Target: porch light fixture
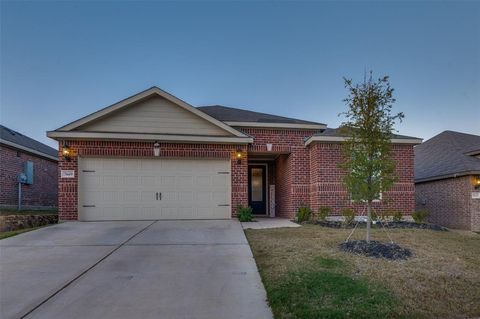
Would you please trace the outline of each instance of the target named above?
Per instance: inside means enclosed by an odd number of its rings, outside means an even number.
[[[274,146],[270,143],[267,143],[266,146],[268,152],[271,152],[272,150],[272,146]]]
[[[237,160],[237,164],[241,164],[242,155],[242,151],[241,149],[237,149],[236,153],[235,155]]]
[[[154,153],[154,156],[157,157],[160,155],[160,143],[157,141],[155,141],[153,149]]]
[[[72,152],[70,146],[66,143],[64,143],[62,147],[62,154],[63,158],[67,161],[70,161],[71,159],[71,154]]]
[[[476,176],[472,176],[472,185],[473,185],[475,189],[480,189],[480,176],[478,175]]]

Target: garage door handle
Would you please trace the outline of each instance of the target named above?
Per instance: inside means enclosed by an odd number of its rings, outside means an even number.
[[[159,192],[159,200],[162,200],[162,194],[163,193]]]
[[[223,206],[221,207],[230,206],[230,204],[229,204],[218,204],[218,206]]]
[[[156,200],[158,200],[158,192],[156,192]]]
[[[83,207],[97,207],[94,205],[83,205]]]

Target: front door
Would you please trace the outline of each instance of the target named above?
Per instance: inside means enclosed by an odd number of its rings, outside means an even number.
[[[248,191],[249,205],[252,209],[254,214],[263,215],[267,215],[266,186],[266,166],[260,165],[250,165],[248,168]]]

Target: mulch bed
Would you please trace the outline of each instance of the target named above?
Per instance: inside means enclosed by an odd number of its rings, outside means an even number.
[[[357,240],[355,241],[350,241],[344,242],[339,245],[340,250],[351,253],[364,255],[370,257],[381,258],[385,258],[391,260],[404,260],[412,256],[412,252],[410,250],[393,243],[383,243],[376,241],[371,241],[368,243],[364,240]]]
[[[414,229],[426,229],[438,231],[448,231],[448,229],[439,225],[424,223],[421,224],[413,222],[401,221],[403,222],[383,222],[383,225],[387,228],[393,229],[394,228],[400,228],[407,229],[405,228]],[[356,222],[346,225],[341,221],[316,221],[315,224],[326,227],[335,228],[354,228],[356,223]],[[362,221],[358,224],[357,228],[366,228],[366,222]],[[372,223],[372,228],[381,228],[382,224],[378,222],[375,224]]]

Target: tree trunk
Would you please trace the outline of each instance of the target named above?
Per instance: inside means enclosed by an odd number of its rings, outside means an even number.
[[[366,235],[366,239],[367,243],[370,243],[371,233],[371,203],[373,203],[369,200],[367,203],[367,220]]]

